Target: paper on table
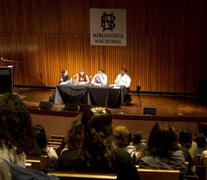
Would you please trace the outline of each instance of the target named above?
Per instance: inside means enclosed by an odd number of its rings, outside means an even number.
[[[66,82],[68,81],[64,82],[61,82],[60,85],[70,84],[69,83],[71,82]]]

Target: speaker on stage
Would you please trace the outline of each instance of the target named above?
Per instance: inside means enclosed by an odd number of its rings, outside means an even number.
[[[41,101],[39,105],[39,108],[42,109],[51,110],[53,105],[51,104],[53,103],[49,102]]]
[[[77,111],[78,109],[78,105],[73,103],[65,103],[65,110],[68,111]]]
[[[156,108],[150,107],[144,107],[144,109],[143,114],[154,115],[156,115]]]

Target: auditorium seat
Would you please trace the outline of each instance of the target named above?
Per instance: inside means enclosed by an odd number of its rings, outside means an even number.
[[[203,165],[196,165],[196,173],[199,177],[199,180],[206,180],[206,167]]]
[[[172,170],[156,169],[146,169],[138,168],[138,171],[141,176],[144,180],[179,180],[180,176],[180,171],[178,170]]]
[[[60,180],[115,180],[117,179],[117,175],[113,174],[107,174],[91,173],[86,173],[70,172],[61,172],[55,171],[51,171],[46,174],[51,175],[52,175],[56,176],[60,178]]]
[[[197,154],[196,158],[195,159],[195,165],[201,165],[201,154]]]
[[[53,147],[55,150],[58,156],[59,156],[62,150],[63,148],[64,150],[65,144],[65,140],[64,136],[58,135],[51,135],[49,139],[48,140],[48,147]]]
[[[189,162],[185,162],[185,169],[184,174],[186,175],[188,171],[189,166]]]
[[[50,168],[51,164],[51,160],[46,156],[35,157],[27,156],[26,159],[26,168],[36,169],[37,170],[44,171],[46,169]]]
[[[51,137],[49,138],[54,139],[60,139],[64,140],[64,136],[60,135],[51,135]]]

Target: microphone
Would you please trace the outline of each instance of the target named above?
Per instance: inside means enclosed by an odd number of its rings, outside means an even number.
[[[23,63],[21,61],[17,61],[5,59],[2,57],[1,56],[1,60],[4,62],[15,63]]]

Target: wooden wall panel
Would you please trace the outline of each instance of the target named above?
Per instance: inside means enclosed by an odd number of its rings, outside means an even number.
[[[136,90],[136,85],[141,85],[143,91],[182,93],[195,93],[200,77],[207,77],[207,48],[206,44],[207,40],[207,1],[205,0],[138,0],[69,0],[4,0],[0,2],[0,56],[9,59],[20,61],[21,62],[15,65],[15,85],[54,87],[58,83],[61,69],[67,69],[71,77],[78,72],[80,68],[84,68],[88,75],[93,75],[97,72],[99,68],[104,68],[110,83],[114,83],[114,80],[119,72],[121,67],[126,66],[132,80],[131,89]],[[90,8],[127,8],[127,47],[120,47],[90,46],[90,31],[89,12]],[[0,66],[7,63],[0,62]]]

